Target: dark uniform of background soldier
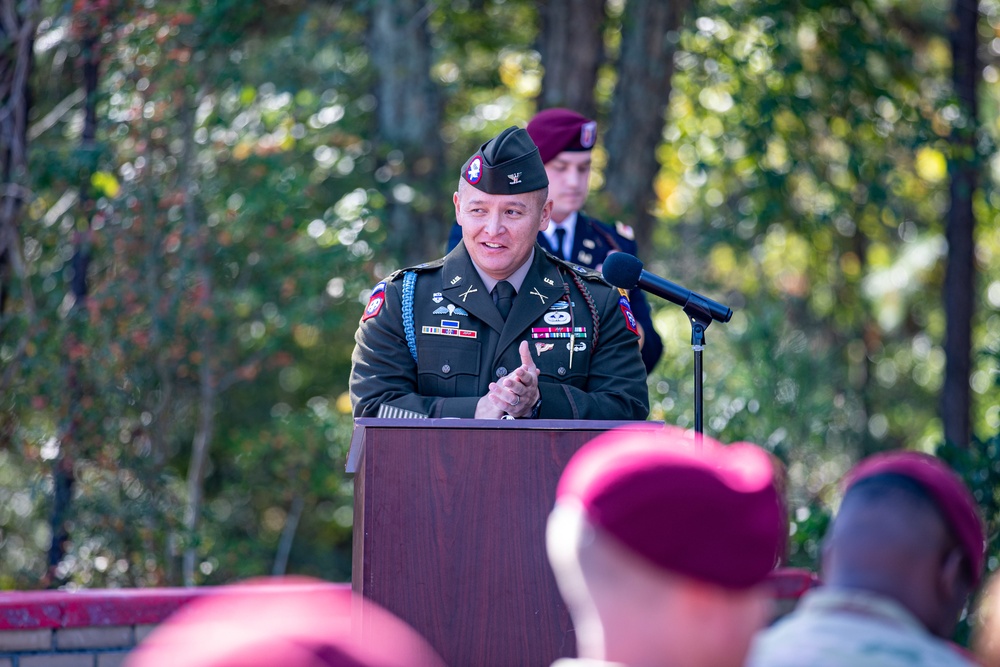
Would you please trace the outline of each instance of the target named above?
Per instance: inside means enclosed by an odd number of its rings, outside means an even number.
[[[397,272],[375,286],[356,335],[350,390],[355,416],[499,418],[503,416],[560,419],[644,420],[649,412],[646,375],[640,355],[637,328],[626,293],[606,284],[598,273],[550,256],[536,242],[537,233],[547,225],[552,204],[547,198],[547,178],[538,151],[525,130],[511,127],[484,145],[465,163],[454,202],[465,240],[443,259]],[[517,290],[512,299],[505,289]]]
[[[588,196],[591,164],[591,151],[597,139],[597,123],[569,109],[554,108],[538,112],[527,125],[527,132],[537,146],[549,180],[549,194],[554,203],[551,222],[547,230],[538,234],[538,242],[546,250],[577,264],[599,271],[609,252],[618,251],[639,255],[632,229],[620,222],[613,226],[587,216],[581,210]],[[663,344],[652,323],[649,305],[642,291],[635,288],[629,295],[633,312],[642,335],[641,354],[648,374],[662,357]],[[448,243],[449,252],[462,238],[461,227],[456,224],[452,228]]]

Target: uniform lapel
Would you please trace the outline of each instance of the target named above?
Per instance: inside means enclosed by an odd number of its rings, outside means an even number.
[[[498,358],[511,343],[523,337],[522,334],[548,310],[563,294],[563,279],[560,275],[556,264],[548,260],[536,244],[534,259],[517,295],[511,312],[502,331],[496,354]]]
[[[445,257],[442,267],[442,293],[453,303],[464,308],[474,316],[499,332],[504,329],[504,321],[496,307],[489,292],[480,278],[463,243],[459,243],[454,250]]]

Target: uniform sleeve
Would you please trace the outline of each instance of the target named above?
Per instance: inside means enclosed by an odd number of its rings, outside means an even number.
[[[539,384],[542,402],[538,417],[544,419],[633,420],[645,420],[650,412],[645,370],[640,353],[636,334],[627,328],[625,316],[621,309],[617,290],[592,290],[600,315],[600,330],[598,343],[592,357],[585,389],[565,384],[543,382]]]
[[[664,348],[662,340],[654,327],[651,317],[651,311],[646,297],[643,291],[638,288],[630,291],[630,297],[633,313],[637,321],[642,327],[644,335],[644,340],[641,352],[642,361],[648,374],[653,370],[661,358]]]
[[[349,385],[354,417],[377,417],[382,405],[418,415],[430,417],[474,417],[478,397],[462,397],[448,398],[424,396],[417,393],[417,365],[408,349],[402,317],[400,281],[388,283],[385,290],[385,302],[377,314],[361,322],[355,336],[356,345],[352,355],[352,367]]]
[[[630,297],[633,313],[637,321],[642,327],[645,336],[641,354],[642,360],[647,373],[651,372],[660,360],[664,349],[662,340],[654,327],[651,317],[651,310],[645,293],[637,288],[630,291]],[[616,233],[622,251],[638,257],[638,247],[635,241],[621,236]]]

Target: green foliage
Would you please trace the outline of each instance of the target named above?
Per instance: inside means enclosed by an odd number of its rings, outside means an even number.
[[[0,587],[36,588],[44,582],[54,466],[71,464],[75,481],[67,554],[55,575],[69,586],[179,584],[182,552],[195,549],[197,582],[218,583],[271,571],[289,544],[287,571],[345,580],[350,571],[351,481],[342,471],[352,425],[346,393],[354,331],[368,288],[397,265],[383,250],[388,232],[382,217],[390,201],[408,194],[416,206],[450,197],[458,167],[476,144],[531,115],[544,68],[536,51],[537,7],[521,0],[484,0],[427,5],[434,59],[430,74],[444,104],[440,191],[396,193],[405,155],[376,145],[374,74],[366,36],[370,3],[125,1],[109,3],[49,3],[37,43],[32,124],[42,131],[30,141],[32,199],[22,226],[27,280],[11,285],[11,306],[0,322],[0,375],[12,366],[19,381],[0,400]],[[705,430],[727,441],[748,440],[767,446],[786,465],[792,528],[789,563],[815,569],[841,474],[865,453],[902,446],[932,451],[942,439],[936,411],[943,361],[940,299],[950,131],[966,123],[950,96],[946,7],[928,3],[705,0],[695,7],[678,36],[672,99],[654,182],[658,200],[655,246],[641,251],[648,268],[725,301],[737,311],[732,322],[709,327],[705,355]],[[940,452],[969,478],[994,522],[997,435],[1000,430],[1000,261],[1000,195],[989,177],[976,201],[981,308],[975,324],[975,448]],[[691,426],[693,390],[689,324],[680,309],[657,302],[654,315],[668,353],[650,380],[653,418]],[[48,116],[81,85],[78,66],[86,37],[97,34],[101,60],[96,143],[81,146],[82,105]],[[211,438],[198,528],[185,529],[186,475],[206,416]],[[976,147],[985,169],[999,125],[1000,73],[992,64],[983,70],[982,130]],[[620,79],[613,59],[621,41],[621,3],[610,3],[597,105],[606,110]],[[66,297],[83,253],[89,255],[87,301]],[[1000,8],[992,1],[980,3],[985,35],[1000,28]],[[600,192],[589,210],[601,214]]]

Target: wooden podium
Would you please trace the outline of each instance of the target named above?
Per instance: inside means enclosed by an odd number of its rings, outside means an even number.
[[[573,628],[548,564],[545,546],[545,526],[560,475],[569,458],[584,442],[609,429],[637,422],[592,422],[557,420],[468,420],[446,419],[410,420],[357,418],[346,470],[355,473],[352,584],[354,591],[390,610],[420,632],[452,667],[508,667],[520,665],[546,667],[557,658],[576,655]]]

